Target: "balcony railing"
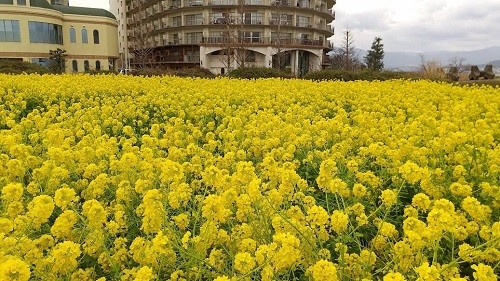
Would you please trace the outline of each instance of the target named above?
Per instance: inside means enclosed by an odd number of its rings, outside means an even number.
[[[271,5],[278,6],[294,6],[294,5],[293,1],[287,0],[271,0]]]
[[[158,63],[199,63],[200,59],[200,55],[165,55],[155,61]]]
[[[208,0],[208,5],[237,5],[238,3],[238,1],[236,0],[210,0],[209,2]]]
[[[256,37],[250,37],[240,38],[220,36],[210,36],[208,37],[203,37],[201,44],[216,44],[220,45],[229,44],[239,44],[262,45],[280,45],[285,46],[290,45],[297,46],[325,46],[325,40],[315,39],[287,38]]]
[[[184,19],[184,24],[179,18],[174,18],[169,22],[163,21],[154,23],[154,30],[157,30],[161,28],[165,28],[189,26],[212,25],[232,25],[236,26],[240,24],[249,25],[259,25],[266,24],[274,26],[279,26],[285,27],[292,26],[308,28],[313,28],[327,31],[331,31],[331,27],[324,23],[314,23],[311,21],[282,20],[276,19],[268,19],[266,22],[262,14],[257,14],[250,17],[243,17],[235,15],[225,16],[218,16],[212,15],[208,17],[191,19]]]
[[[204,25],[205,22],[204,19],[193,19],[191,20],[186,20],[185,26],[189,26]]]
[[[202,6],[204,5],[204,1],[202,0],[186,0],[185,4],[187,7],[198,6]]]

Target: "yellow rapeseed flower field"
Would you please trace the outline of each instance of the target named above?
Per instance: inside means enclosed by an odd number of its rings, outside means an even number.
[[[227,79],[149,78],[124,76],[52,75],[0,75],[0,280],[100,280],[428,280],[496,280],[500,272],[500,88],[470,86],[462,87],[425,81],[347,82],[322,82],[270,79],[250,81]]]

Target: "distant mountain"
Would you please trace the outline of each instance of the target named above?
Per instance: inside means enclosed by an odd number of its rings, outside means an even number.
[[[396,69],[398,68],[403,69],[416,68],[420,66],[421,62],[421,54],[425,60],[439,60],[443,65],[447,65],[450,59],[456,57],[465,59],[464,64],[483,65],[488,64],[493,61],[500,61],[500,46],[496,46],[483,49],[471,51],[451,51],[429,52],[418,53],[406,52],[386,52],[384,60],[385,67],[389,69]]]
[[[494,64],[495,67],[500,67],[500,46],[496,46],[483,49],[471,51],[450,51],[428,52],[416,53],[418,52],[385,52],[384,65],[386,69],[403,70],[414,70],[419,68],[421,64],[421,55],[425,61],[435,60],[440,61],[444,67],[448,64],[450,59],[456,57],[465,59],[464,64],[469,64],[483,66],[486,64]],[[362,60],[367,53],[367,50],[357,49],[356,50],[358,58]]]
[[[493,60],[495,61],[491,61],[486,64],[490,64],[494,66],[492,67],[500,67],[500,60]]]

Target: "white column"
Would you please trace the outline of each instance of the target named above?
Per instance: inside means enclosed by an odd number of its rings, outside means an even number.
[[[297,50],[295,51],[294,66],[294,74],[298,75],[299,73],[299,50]]]

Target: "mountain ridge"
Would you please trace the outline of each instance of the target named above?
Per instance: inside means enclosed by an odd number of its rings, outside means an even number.
[[[415,52],[386,52],[384,60],[385,69],[400,69],[417,68],[421,65],[422,57],[425,61],[436,60],[441,62],[441,64],[445,66],[449,64],[449,60],[453,58],[461,58],[465,59],[463,63],[465,64],[480,65],[490,64],[490,62],[494,62],[500,60],[500,46],[494,46],[470,51],[445,51],[423,52],[419,53]],[[365,53],[368,51],[362,51]]]
[[[451,58],[464,58],[463,64],[483,66],[487,64],[493,64],[494,67],[500,67],[500,46],[494,46],[481,49],[469,51],[446,51],[420,52],[405,52],[385,51],[384,63],[385,69],[396,70],[414,70],[419,68],[422,63],[422,58],[424,61],[437,60],[444,66],[448,65]],[[361,49],[355,49],[358,57],[361,61],[365,57],[368,51]]]

